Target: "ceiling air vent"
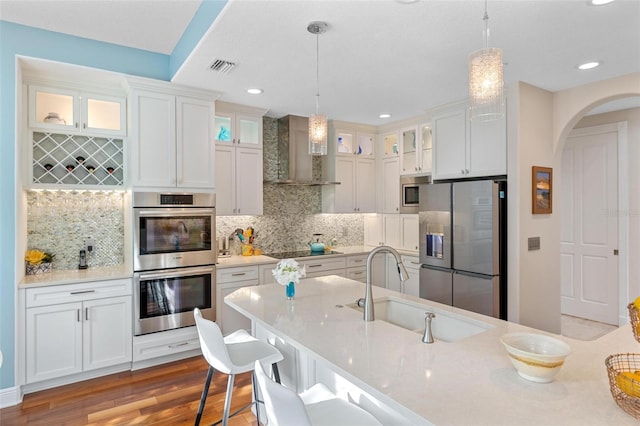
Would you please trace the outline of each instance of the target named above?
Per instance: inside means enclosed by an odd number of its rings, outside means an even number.
[[[215,59],[209,67],[211,70],[216,71],[222,73],[227,73],[231,71],[236,65],[234,62],[232,62],[225,60],[219,59]]]

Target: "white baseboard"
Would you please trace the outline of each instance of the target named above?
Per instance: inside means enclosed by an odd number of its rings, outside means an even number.
[[[19,386],[15,386],[10,388],[0,389],[0,408],[3,408],[17,405],[22,402],[22,397],[23,395]]]

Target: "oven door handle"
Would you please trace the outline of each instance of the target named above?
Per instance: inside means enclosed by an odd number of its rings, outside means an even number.
[[[174,217],[178,214],[181,216],[194,216],[211,215],[215,213],[215,209],[197,209],[195,208],[181,209],[168,209],[146,210],[138,210],[138,217]]]
[[[175,278],[192,275],[208,273],[214,273],[215,267],[211,266],[209,267],[200,267],[176,270],[176,269],[156,271],[152,272],[144,273],[140,273],[136,274],[140,280],[146,280],[150,279],[166,277],[171,278]]]

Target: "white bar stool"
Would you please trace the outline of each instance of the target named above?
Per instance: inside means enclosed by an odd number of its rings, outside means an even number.
[[[299,395],[293,391],[271,380],[265,373],[260,362],[255,362],[255,376],[264,401],[269,426],[312,426],[325,425],[329,426],[342,425],[356,426],[365,425],[382,425],[373,415],[354,404],[348,402],[338,397],[322,384],[315,385]]]
[[[254,402],[243,407],[233,413],[229,414],[235,375],[241,373],[253,371],[256,361],[272,364],[275,380],[280,381],[277,363],[283,359],[282,355],[275,347],[252,336],[244,330],[239,330],[223,338],[220,327],[214,322],[203,318],[200,310],[195,308],[194,315],[203,356],[209,364],[207,378],[203,390],[195,424],[199,425],[207,396],[214,369],[228,375],[228,381],[222,420],[215,423],[227,426],[229,418],[258,402],[257,387],[254,374],[252,374],[252,382],[254,397]],[[255,409],[260,423],[260,409]]]

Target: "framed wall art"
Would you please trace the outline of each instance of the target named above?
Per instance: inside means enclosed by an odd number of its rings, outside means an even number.
[[[532,214],[551,214],[553,197],[552,190],[552,168],[533,166],[532,169]]]

